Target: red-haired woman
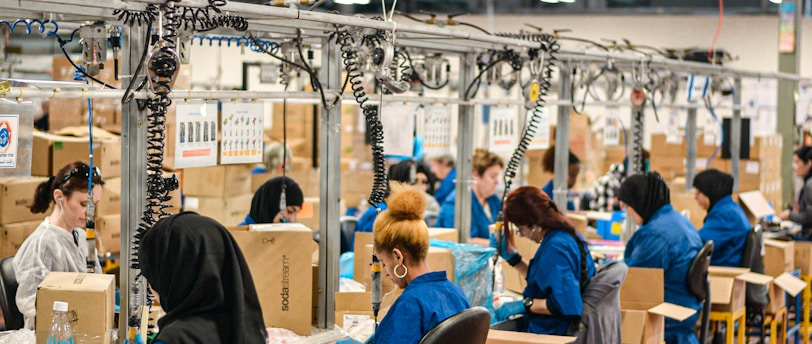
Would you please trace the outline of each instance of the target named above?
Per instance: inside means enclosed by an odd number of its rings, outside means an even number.
[[[500,250],[500,254],[527,279],[527,285],[523,293],[523,306],[528,325],[528,332],[542,334],[565,335],[571,322],[580,318],[582,311],[581,287],[595,274],[595,267],[587,246],[582,237],[576,231],[573,225],[558,209],[547,194],[533,186],[523,186],[508,194],[504,207],[504,217],[505,223],[503,237],[508,246]],[[510,225],[515,226],[518,234],[541,244],[530,262],[522,258],[515,250],[515,240]]]

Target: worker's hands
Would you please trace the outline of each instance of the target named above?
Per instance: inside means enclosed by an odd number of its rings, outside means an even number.
[[[524,314],[525,310],[524,304],[522,300],[513,301],[504,303],[495,311],[496,321],[502,321],[506,320],[511,316],[517,314]]]

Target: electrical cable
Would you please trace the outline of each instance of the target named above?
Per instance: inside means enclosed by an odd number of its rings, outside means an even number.
[[[150,29],[145,30],[144,47],[141,57],[135,71],[132,75],[131,80],[121,99],[121,104],[127,104],[132,100],[134,96],[134,92],[138,92],[145,86],[147,82],[147,78],[144,78],[137,88],[133,92],[133,85],[135,85],[137,76],[140,74],[147,56],[151,34]],[[152,26],[150,21],[147,25],[148,28]],[[144,109],[139,106],[139,110],[143,111]]]
[[[86,77],[95,82],[100,84],[105,87],[109,89],[118,89],[86,73],[84,69],[77,65],[71,58],[68,54],[63,45],[61,45],[60,48],[69,63],[73,66],[75,70],[82,74]]]
[[[58,22],[51,20],[46,20],[42,21],[35,19],[28,19],[20,18],[13,22],[14,23],[4,20],[0,20],[0,25],[4,24],[8,27],[11,34],[14,34],[16,29],[17,25],[22,24],[24,25],[26,29],[25,33],[31,35],[32,24],[38,24],[38,29],[39,33],[46,34],[46,36],[51,36],[56,35],[59,29]],[[46,24],[52,24],[54,28],[46,33],[45,28]]]
[[[715,56],[715,47],[718,39],[721,32],[723,22],[724,14],[724,0],[719,0],[719,12],[716,30],[713,37],[711,44],[708,51],[708,62],[715,64],[716,59]]]
[[[442,89],[443,87],[447,86],[449,82],[448,77],[444,82],[439,85],[428,85],[419,74],[416,69],[414,65],[413,61],[407,49],[403,48],[398,52],[405,57],[409,64],[411,69],[411,73],[414,75],[413,79],[415,79],[423,86],[429,89],[436,90]],[[406,73],[404,70],[404,74]]]

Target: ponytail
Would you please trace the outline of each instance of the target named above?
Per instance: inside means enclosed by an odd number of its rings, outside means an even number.
[[[54,177],[52,176],[47,180],[38,185],[35,191],[34,196],[34,200],[30,207],[30,211],[35,214],[40,213],[45,213],[48,209],[53,199],[53,185]]]

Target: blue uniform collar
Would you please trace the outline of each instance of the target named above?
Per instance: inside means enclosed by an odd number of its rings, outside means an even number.
[[[656,211],[645,225],[647,225],[655,221],[660,217],[672,211],[673,211],[673,206],[670,204],[666,204]]]
[[[722,207],[717,205],[723,204],[734,203],[731,195],[728,195],[718,200],[716,203],[712,204],[708,213],[710,213],[717,209],[721,208]]]

